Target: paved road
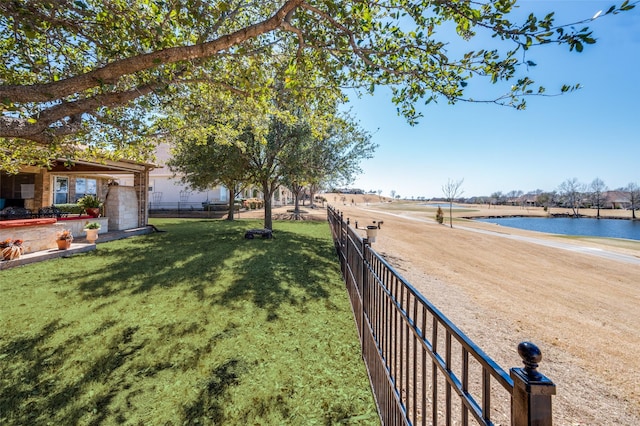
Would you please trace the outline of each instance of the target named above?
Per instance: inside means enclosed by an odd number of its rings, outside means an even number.
[[[619,262],[640,265],[640,257],[615,252],[603,249],[576,245],[548,239],[509,234],[502,232],[487,230],[456,225],[455,227],[458,229],[506,238],[540,245],[599,257]],[[436,224],[434,220],[413,217],[408,215],[390,213],[371,209],[361,209],[371,212],[388,215],[408,220],[431,224]]]
[[[546,239],[517,235],[501,233],[487,230],[457,226],[458,229],[463,229],[474,232],[498,236],[515,240],[527,242],[544,246],[556,248],[600,257],[616,261],[640,265],[640,258],[638,257],[615,252],[602,249],[565,243]]]

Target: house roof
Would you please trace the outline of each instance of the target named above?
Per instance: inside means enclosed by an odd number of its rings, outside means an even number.
[[[607,202],[618,203],[629,203],[630,201],[629,197],[629,193],[625,191],[620,191],[614,190],[616,191],[607,191],[605,194],[605,198]]]
[[[128,174],[138,172],[143,172],[157,167],[157,165],[150,163],[138,162],[130,160],[122,160],[116,161],[106,160],[102,162],[86,160],[73,160],[73,166],[69,167],[65,165],[66,160],[57,158],[50,169],[50,173],[89,173]]]

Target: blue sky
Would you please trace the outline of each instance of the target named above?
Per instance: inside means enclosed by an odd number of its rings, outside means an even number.
[[[496,192],[554,190],[565,180],[575,178],[586,185],[599,177],[611,189],[627,186],[630,182],[640,183],[640,5],[631,11],[616,15],[603,16],[589,23],[598,42],[578,54],[565,47],[547,46],[530,50],[526,57],[538,65],[530,69],[530,76],[549,93],[558,91],[562,84],[582,84],[582,90],[556,97],[535,97],[527,99],[527,110],[521,111],[490,104],[459,103],[451,106],[444,101],[420,108],[424,116],[414,128],[398,115],[387,90],[378,88],[375,95],[358,98],[350,93],[350,104],[362,126],[373,134],[372,140],[379,145],[374,157],[361,163],[363,172],[350,187],[379,191],[388,196],[393,189],[402,197],[442,197],[442,187],[447,181],[464,179],[462,190],[465,197],[487,195]],[[613,1],[583,0],[543,1],[526,0],[519,2],[521,11],[545,13],[556,11],[557,23],[569,23],[589,18],[612,5]],[[492,89],[489,82],[474,78],[471,82],[476,90]],[[477,41],[470,41],[466,50],[487,48]]]

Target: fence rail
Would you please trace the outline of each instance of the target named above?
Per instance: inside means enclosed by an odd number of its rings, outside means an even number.
[[[225,216],[228,212],[228,204],[223,203],[209,204],[201,202],[151,202],[149,206],[149,217],[168,217],[191,218],[219,218]],[[236,206],[236,213],[239,213],[239,206]]]
[[[555,384],[536,370],[541,357],[539,349],[530,342],[519,343],[518,351],[523,360],[524,368],[512,368],[508,374],[477,346],[379,255],[371,247],[367,239],[360,236],[339,211],[330,206],[328,210],[328,219],[361,342],[362,355],[366,365],[381,421],[385,425],[468,425],[470,421],[483,425],[552,425],[551,399],[555,392]]]

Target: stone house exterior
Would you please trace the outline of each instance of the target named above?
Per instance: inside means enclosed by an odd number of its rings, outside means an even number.
[[[21,238],[28,242],[28,251],[37,251],[55,247],[55,237],[56,231],[63,228],[72,230],[74,237],[81,237],[84,224],[89,220],[99,222],[101,226],[100,233],[146,227],[148,219],[148,202],[149,172],[155,165],[125,160],[98,162],[79,160],[69,165],[63,160],[52,161],[50,168],[30,166],[22,167],[18,174],[12,175],[0,172],[0,239],[13,238]],[[100,217],[95,219],[77,215],[58,217],[52,222],[46,209],[57,204],[75,203],[78,199],[87,194],[95,195],[105,202]]]

